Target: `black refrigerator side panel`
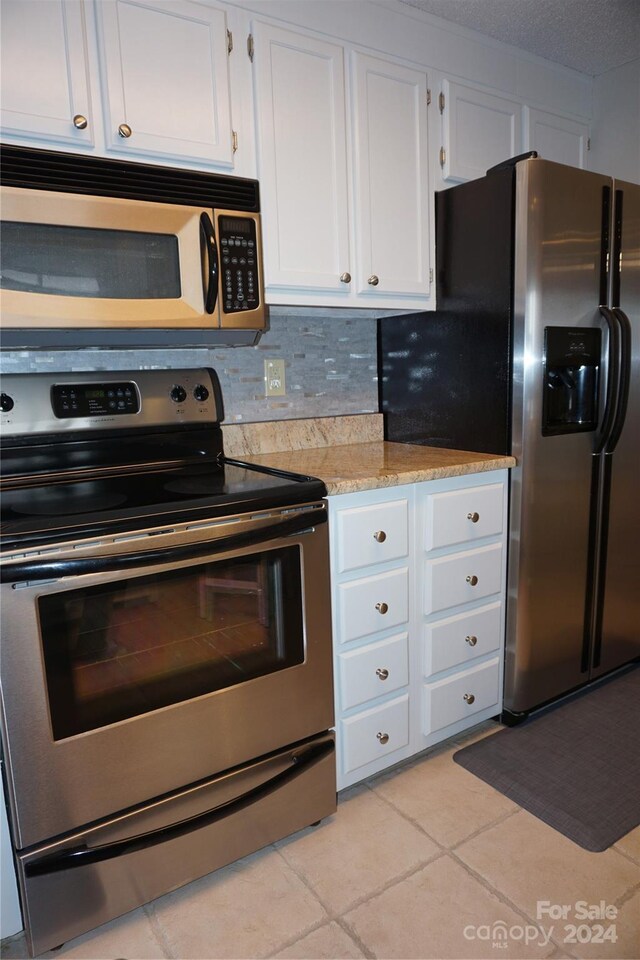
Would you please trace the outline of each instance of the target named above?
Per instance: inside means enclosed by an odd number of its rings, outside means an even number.
[[[505,170],[436,194],[437,311],[380,319],[378,329],[380,408],[385,417],[385,439],[500,454],[511,453],[511,337],[514,183],[513,170]]]

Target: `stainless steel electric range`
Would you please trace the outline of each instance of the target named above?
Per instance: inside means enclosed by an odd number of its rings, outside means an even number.
[[[24,919],[31,951],[39,953],[334,812],[336,803],[333,722],[328,542],[324,485],[316,479],[251,468],[222,455],[222,397],[214,370],[195,370],[6,376],[2,387],[1,656],[3,769]]]

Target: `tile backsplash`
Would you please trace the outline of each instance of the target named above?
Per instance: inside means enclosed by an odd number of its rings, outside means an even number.
[[[79,372],[93,370],[113,370],[210,366],[216,369],[220,379],[225,405],[227,423],[307,418],[378,412],[376,324],[370,316],[347,319],[315,316],[272,316],[269,329],[256,347],[201,349],[149,350],[86,349],[71,351],[3,351],[0,357],[0,368],[3,373],[21,372]],[[264,361],[271,358],[285,360],[286,396],[265,397]]]

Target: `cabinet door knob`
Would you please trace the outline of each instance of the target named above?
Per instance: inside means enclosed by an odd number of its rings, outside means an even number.
[[[118,128],[118,132],[119,136],[125,139],[130,138],[132,134],[132,129],[127,123],[121,123]]]
[[[385,681],[389,675],[389,671],[385,668],[376,668],[376,675],[381,681]]]
[[[383,615],[388,612],[388,607],[387,603],[383,602],[379,602],[375,604],[375,608],[379,613]]]
[[[75,128],[80,130],[84,129],[88,126],[88,122],[87,118],[80,114],[76,114],[73,118],[73,124]]]
[[[373,286],[377,286],[379,284],[379,280],[378,276],[374,275],[373,275],[368,278],[368,284]]]
[[[373,535],[374,539],[379,543],[383,543],[386,539],[386,532],[383,530],[378,530]]]
[[[345,272],[341,274],[340,279],[341,282],[347,284],[351,282],[351,275],[349,272]]]
[[[469,635],[465,637],[465,641],[470,645],[468,646],[474,647],[477,643],[477,637],[474,635]]]
[[[478,583],[478,577],[474,575],[471,575],[466,577],[466,582],[470,584],[472,586],[476,586]]]
[[[378,732],[376,736],[380,743],[384,745],[385,744],[389,741],[389,735],[386,733]]]
[[[470,705],[474,703],[475,699],[474,695],[470,693],[465,693],[463,696],[463,700],[468,704]]]
[[[467,514],[467,519],[471,521],[473,523],[477,523],[479,520],[479,513],[475,512],[471,512]]]

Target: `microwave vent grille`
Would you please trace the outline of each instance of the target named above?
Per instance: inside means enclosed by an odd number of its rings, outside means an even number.
[[[198,171],[52,151],[47,151],[2,144],[0,148],[0,159],[3,184],[8,186],[139,200],[259,213],[259,184],[254,180]]]

